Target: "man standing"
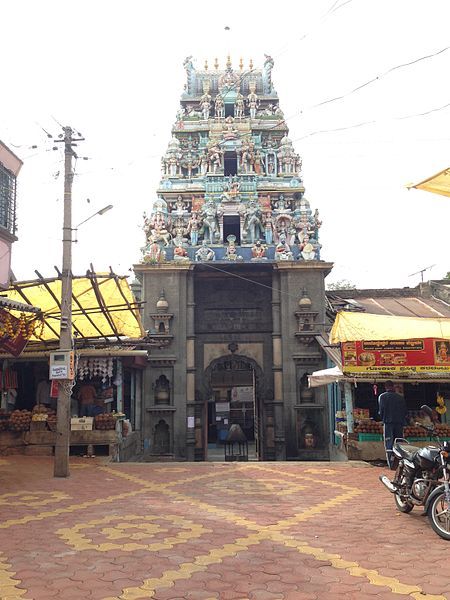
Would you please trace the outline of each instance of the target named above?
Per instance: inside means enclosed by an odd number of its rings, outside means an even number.
[[[406,416],[407,412],[405,398],[394,390],[394,386],[392,381],[385,381],[385,392],[378,397],[379,413],[384,425],[384,441],[388,466],[391,468],[393,467],[393,456],[392,449],[395,438],[399,437],[403,437],[403,428],[406,423]]]

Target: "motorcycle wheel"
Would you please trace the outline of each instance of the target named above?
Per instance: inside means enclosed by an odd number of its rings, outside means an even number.
[[[394,499],[398,510],[403,513],[407,513],[411,512],[414,507],[413,503],[403,499],[398,493],[394,493]]]
[[[430,505],[428,511],[428,516],[433,530],[442,538],[446,540],[450,540],[450,504],[446,499],[445,492],[442,493],[435,497],[435,498]]]

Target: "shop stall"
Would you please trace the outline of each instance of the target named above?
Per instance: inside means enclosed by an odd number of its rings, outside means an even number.
[[[375,460],[385,458],[382,429],[378,413],[378,396],[384,389],[383,381],[392,380],[396,391],[405,397],[408,409],[407,424],[404,430],[404,436],[415,445],[427,445],[431,440],[417,423],[426,422],[429,418],[421,412],[420,407],[425,403],[434,409],[439,420],[438,431],[443,439],[450,438],[450,319],[442,318],[434,319],[387,316],[341,311],[337,316],[330,335],[330,344],[339,346],[341,362],[336,367],[312,374],[309,386],[324,385],[340,385],[343,401],[335,413],[335,434],[350,459]]]
[[[70,381],[71,395],[71,419],[70,446],[71,452],[89,455],[96,453],[108,454],[115,459],[126,459],[138,453],[140,446],[141,373],[147,362],[147,352],[138,307],[134,301],[126,279],[113,274],[101,275],[92,273],[90,277],[73,278],[74,379]],[[16,282],[8,293],[15,302],[15,294],[41,307],[39,327],[27,327],[26,322],[17,327],[17,332],[5,327],[4,336],[9,343],[0,354],[0,382],[1,396],[0,419],[0,454],[20,453],[25,454],[53,454],[56,438],[56,420],[60,382],[51,379],[52,372],[49,368],[49,359],[58,347],[59,337],[60,304],[57,299],[60,291],[60,278],[49,280],[40,279],[34,282]],[[18,337],[30,333],[19,352],[11,353]]]

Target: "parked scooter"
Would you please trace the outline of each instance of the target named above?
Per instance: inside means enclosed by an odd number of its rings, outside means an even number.
[[[398,463],[395,475],[392,481],[385,475],[380,476],[380,480],[394,496],[395,502],[399,511],[408,513],[416,506],[423,506],[433,529],[443,539],[450,540],[450,442],[441,442],[435,429],[434,425],[426,425],[415,423],[436,438],[437,445],[431,445],[421,448],[409,444],[407,440],[398,437],[394,442],[393,453]],[[431,408],[424,405],[420,409],[432,418],[433,412]]]

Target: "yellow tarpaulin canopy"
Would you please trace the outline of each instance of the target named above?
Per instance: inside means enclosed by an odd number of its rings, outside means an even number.
[[[388,316],[346,311],[341,311],[337,315],[330,334],[330,343],[334,344],[348,341],[383,340],[398,340],[432,338],[450,340],[450,318],[423,318]]]
[[[406,187],[411,188],[419,189],[438,194],[450,197],[450,167],[440,172],[421,182],[417,184],[410,184]]]
[[[72,284],[72,320],[74,337],[79,340],[87,339],[120,340],[124,338],[141,339],[145,334],[142,325],[137,304],[125,277],[112,274],[98,274],[88,272],[87,277],[74,277]],[[41,309],[44,322],[43,328],[37,327],[35,334],[30,338],[30,342],[51,342],[59,339],[61,315],[61,291],[62,283],[60,278],[45,279],[41,278],[33,281],[14,282],[6,292],[8,299],[27,303]]]

